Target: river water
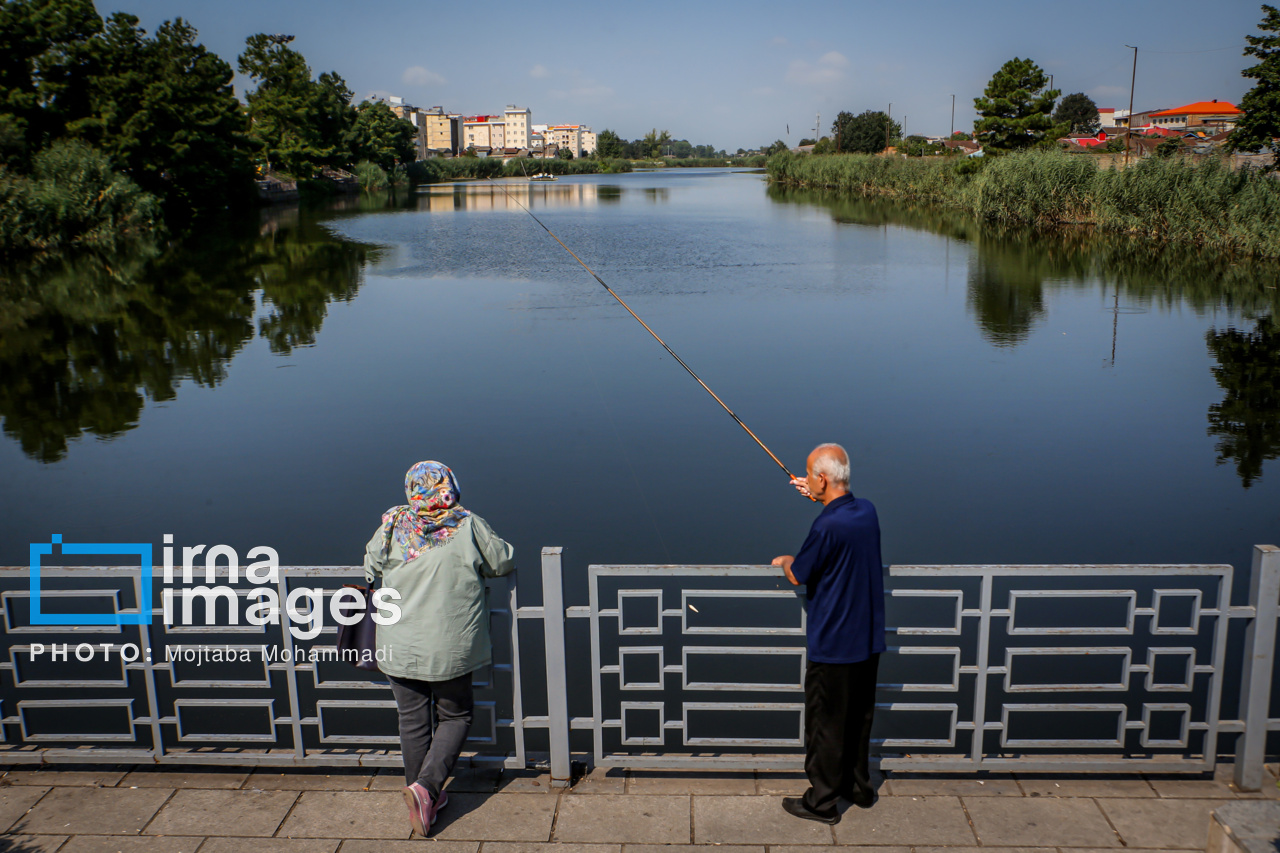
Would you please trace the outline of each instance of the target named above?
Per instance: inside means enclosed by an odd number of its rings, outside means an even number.
[[[0,563],[26,564],[29,544],[61,532],[66,542],[175,542],[276,547],[283,564],[357,565],[384,509],[403,500],[402,473],[417,459],[441,459],[458,472],[465,503],[516,546],[520,565],[533,569],[540,546],[562,545],[571,580],[590,563],[760,564],[798,547],[817,508],[793,493],[779,469],[629,316],[497,186],[487,183],[434,186],[396,200],[361,198],[312,209],[277,209],[164,254],[10,273],[0,292]],[[837,440],[853,457],[853,491],[878,505],[888,563],[1248,563],[1252,544],[1280,542],[1280,349],[1275,269],[1206,253],[1156,251],[1122,242],[998,233],[956,217],[769,187],[760,173],[679,170],[505,185],[629,302],[792,469],[799,472],[812,445]]]

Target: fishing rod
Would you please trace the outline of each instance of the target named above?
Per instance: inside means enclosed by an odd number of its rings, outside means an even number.
[[[502,189],[509,199],[523,210],[567,252],[646,330],[733,419],[770,457],[792,480],[796,477],[782,462],[756,435],[739,417],[643,319],[639,317],[623,299],[593,270],[583,261],[528,208],[522,203],[504,186],[491,178],[486,179]]]

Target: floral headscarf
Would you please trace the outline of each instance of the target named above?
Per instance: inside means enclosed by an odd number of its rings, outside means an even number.
[[[405,477],[405,489],[409,504],[390,508],[382,517],[382,530],[384,537],[384,558],[389,555],[392,537],[403,547],[407,561],[415,559],[424,551],[443,544],[455,533],[458,526],[470,513],[459,504],[460,490],[455,476],[447,466],[435,461],[422,461],[410,468]]]

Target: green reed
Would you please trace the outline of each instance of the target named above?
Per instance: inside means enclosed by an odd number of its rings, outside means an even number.
[[[1079,226],[1098,231],[1129,234],[1155,240],[1203,246],[1260,257],[1280,257],[1280,183],[1255,172],[1231,169],[1217,158],[1146,158],[1126,170],[1101,169],[1091,157],[1054,151],[1030,151],[983,159],[927,158],[900,159],[866,155],[774,155],[767,166],[771,180],[780,184],[831,189],[864,195],[963,209],[987,222],[1038,227]]]

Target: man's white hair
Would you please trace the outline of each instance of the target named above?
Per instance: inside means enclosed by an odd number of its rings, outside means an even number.
[[[813,467],[813,474],[825,474],[828,480],[842,487],[848,487],[851,475],[849,456],[847,452],[841,445],[833,443],[825,443],[818,446],[815,451],[831,450],[835,452],[828,454],[820,454]]]

